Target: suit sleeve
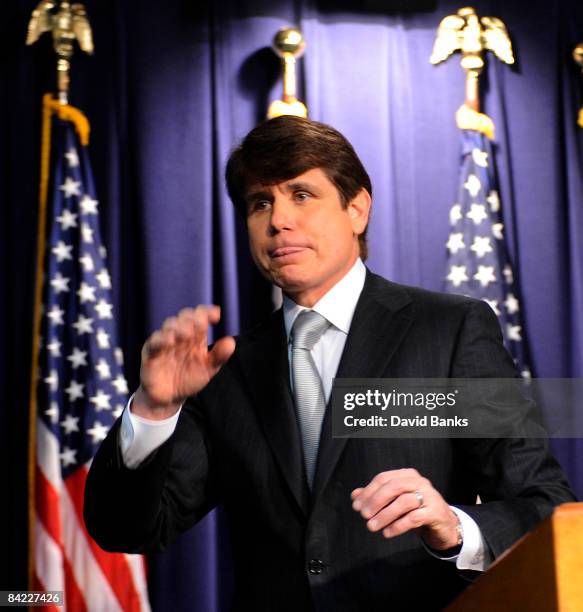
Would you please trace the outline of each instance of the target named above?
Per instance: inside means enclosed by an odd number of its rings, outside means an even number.
[[[575,500],[562,470],[550,452],[547,441],[542,438],[514,438],[510,439],[461,439],[457,441],[463,448],[463,456],[468,458],[466,467],[473,482],[477,482],[481,504],[458,506],[475,520],[483,536],[495,557],[499,555],[523,535],[551,513],[556,505]],[[452,378],[511,378],[517,376],[514,364],[504,347],[498,322],[490,307],[483,302],[472,302],[467,314],[459,337],[451,371]]]
[[[192,398],[184,406],[174,434],[158,448],[136,469],[129,469],[124,466],[118,441],[120,420],[113,427],[94,458],[88,477],[85,492],[84,517],[88,531],[104,550],[134,553],[161,550],[179,534],[197,522],[217,504],[217,487],[212,468],[212,450],[205,432],[204,415],[201,403]]]

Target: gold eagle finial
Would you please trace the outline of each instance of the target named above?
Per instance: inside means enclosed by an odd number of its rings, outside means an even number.
[[[514,58],[511,41],[505,24],[497,17],[485,17],[479,18],[474,9],[470,7],[461,8],[455,15],[446,16],[439,25],[430,61],[434,65],[444,61],[456,51],[460,51],[462,55],[461,64],[466,73],[466,102],[458,111],[456,118],[458,125],[461,129],[474,129],[486,134],[491,139],[494,135],[494,125],[490,117],[480,112],[478,84],[478,78],[484,66],[483,52],[487,50],[492,52],[502,61],[508,64],[514,64]]]
[[[26,45],[33,45],[44,32],[52,32],[53,46],[58,58],[58,80],[59,98],[61,102],[66,103],[69,86],[70,61],[74,50],[74,40],[78,42],[80,49],[88,54],[92,54],[94,50],[92,32],[84,6],[78,3],[71,4],[65,0],[58,2],[54,0],[42,0],[33,11],[28,27]]]

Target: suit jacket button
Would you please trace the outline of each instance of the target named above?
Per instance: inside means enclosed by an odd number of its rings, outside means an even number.
[[[310,574],[312,574],[317,575],[322,573],[324,568],[324,564],[321,560],[317,559],[313,559],[309,561],[308,566],[308,570]]]

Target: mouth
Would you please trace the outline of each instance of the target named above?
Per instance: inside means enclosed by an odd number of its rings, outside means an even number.
[[[302,252],[306,250],[306,247],[300,246],[286,246],[284,247],[279,247],[269,251],[269,256],[273,259],[279,259],[294,255]]]

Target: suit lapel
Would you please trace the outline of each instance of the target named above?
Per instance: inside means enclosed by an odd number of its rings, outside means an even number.
[[[410,299],[405,289],[391,283],[367,271],[366,281],[357,305],[338,370],[336,378],[377,378],[385,376],[391,359],[405,336],[412,321]],[[332,428],[331,407],[329,404],[324,418],[320,440],[318,461],[313,490],[313,504],[325,488],[333,472],[348,441],[348,438],[332,438]]]
[[[286,338],[283,323],[282,312],[278,311],[272,317],[268,325],[250,338],[238,355],[240,365],[247,382],[249,391],[253,397],[256,410],[268,442],[271,447],[281,471],[301,512],[307,517],[309,502],[309,492],[306,481],[300,435],[290,388]]]

